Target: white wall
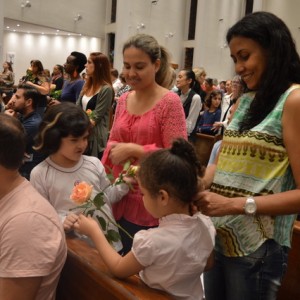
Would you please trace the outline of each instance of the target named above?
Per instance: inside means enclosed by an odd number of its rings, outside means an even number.
[[[198,1],[197,15],[196,34],[194,45],[194,66],[204,67],[208,77],[216,78],[220,80],[224,80],[232,78],[234,74],[233,64],[230,55],[229,49],[226,42],[226,34],[228,29],[238,20],[244,15],[245,9],[245,0],[224,0],[220,1],[216,0],[211,0],[209,1]]]
[[[227,29],[231,26],[244,15],[245,7],[245,0],[210,0],[198,1],[196,31],[194,41],[187,41],[188,23],[190,0],[174,0],[170,1],[164,0],[159,0],[155,6],[148,0],[118,0],[117,15],[117,22],[115,25],[116,38],[115,57],[115,68],[122,69],[122,46],[125,40],[130,36],[140,32],[150,34],[156,37],[160,44],[166,47],[171,54],[173,62],[178,64],[180,70],[184,65],[184,59],[185,47],[194,47],[194,66],[203,66],[210,77],[221,79],[231,78],[234,74],[233,65],[225,39]],[[138,28],[142,22],[145,28]],[[168,37],[168,33],[172,33],[174,37]]]
[[[300,51],[300,20],[299,16],[300,10],[300,1],[298,0],[287,0],[283,1],[279,0],[261,0],[263,1],[262,10],[274,13],[276,15],[284,21],[290,30],[293,37],[295,41],[298,51],[299,53]]]
[[[3,61],[6,60],[6,55],[9,51],[15,54],[14,69],[16,82],[24,75],[29,65],[31,60],[35,59],[40,60],[43,64],[44,68],[50,69],[51,73],[55,64],[64,64],[68,55],[73,51],[78,51],[83,53],[88,56],[90,52],[97,51],[101,51],[101,41],[99,38],[83,37],[75,37],[48,35],[29,34],[10,32],[5,31],[4,36]]]
[[[167,47],[172,57],[172,61],[179,64],[182,60],[182,42],[184,38],[184,28],[183,23],[185,19],[185,9],[187,1],[177,0],[168,1],[166,0],[159,0],[156,5],[152,4],[150,0],[118,0],[117,13],[116,33],[115,56],[115,68],[122,69],[122,47],[125,40],[129,37],[137,33],[144,33],[153,35],[161,45]],[[174,33],[174,37],[166,37],[170,33]],[[145,27],[143,28],[139,28],[142,22]]]
[[[105,34],[105,13],[107,0],[30,0],[31,6],[30,8],[21,8],[21,2],[26,0],[0,0],[4,2],[4,16],[8,18],[59,29],[72,32],[77,32],[86,35],[104,38]],[[78,22],[74,22],[74,18],[79,13],[83,18]]]

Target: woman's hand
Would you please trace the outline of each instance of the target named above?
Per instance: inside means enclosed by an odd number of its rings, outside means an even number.
[[[138,158],[144,153],[143,148],[142,146],[132,143],[111,143],[110,146],[111,147],[109,157],[111,161],[114,165],[119,165],[125,162],[130,159],[134,160]]]
[[[89,216],[87,217],[82,214],[80,214],[76,222],[74,224],[74,229],[81,234],[87,235],[87,236],[91,237],[92,234],[100,230],[99,226],[95,220],[93,218]]]
[[[244,204],[242,203],[243,199],[241,198],[230,198],[219,195],[208,191],[198,192],[198,199],[194,201],[194,205],[197,207],[200,212],[208,216],[221,216],[239,214],[243,214],[243,208]],[[245,198],[244,201],[245,203]]]

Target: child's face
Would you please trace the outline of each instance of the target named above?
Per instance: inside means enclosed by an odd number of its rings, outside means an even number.
[[[217,109],[220,105],[222,100],[222,96],[219,94],[215,96],[212,98],[212,106],[211,104],[212,108],[213,108]]]
[[[141,192],[143,196],[143,202],[146,209],[154,218],[160,218],[161,216],[159,212],[157,198],[152,196],[147,189],[142,186],[139,180],[138,181]]]
[[[88,131],[86,131],[83,135],[79,137],[75,137],[71,135],[68,136],[64,138],[62,138],[60,147],[58,151],[54,154],[55,157],[57,162],[61,162],[61,164],[66,166],[71,165],[73,164],[71,163],[77,163],[80,159],[86,148],[88,143]]]

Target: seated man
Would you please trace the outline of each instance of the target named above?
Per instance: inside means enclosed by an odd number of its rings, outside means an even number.
[[[67,252],[64,232],[56,212],[49,202],[38,193],[25,178],[21,177],[18,170],[22,162],[26,146],[24,129],[18,120],[6,114],[0,114],[0,230],[0,300],[19,299],[26,300],[30,299],[40,300],[44,299],[55,300],[55,293],[61,271],[65,261]]]
[[[24,158],[23,163],[19,170],[22,176],[23,176],[29,180],[30,174],[32,169],[38,164],[45,159],[45,156],[37,152],[32,148],[34,144],[34,138],[38,131],[39,126],[41,122],[41,118],[40,114],[36,111],[37,105],[40,100],[41,95],[38,90],[31,86],[26,84],[20,84],[9,102],[10,108],[5,111],[5,113],[16,117],[20,120],[25,129],[26,135],[26,153]]]

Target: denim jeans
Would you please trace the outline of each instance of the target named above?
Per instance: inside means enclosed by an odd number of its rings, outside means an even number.
[[[288,248],[281,246],[273,240],[267,240],[263,245],[258,248],[255,252],[247,256],[241,257],[227,257],[217,252],[215,254],[215,263],[214,268],[204,274],[205,300],[276,300],[276,296],[282,280],[287,268]]]

